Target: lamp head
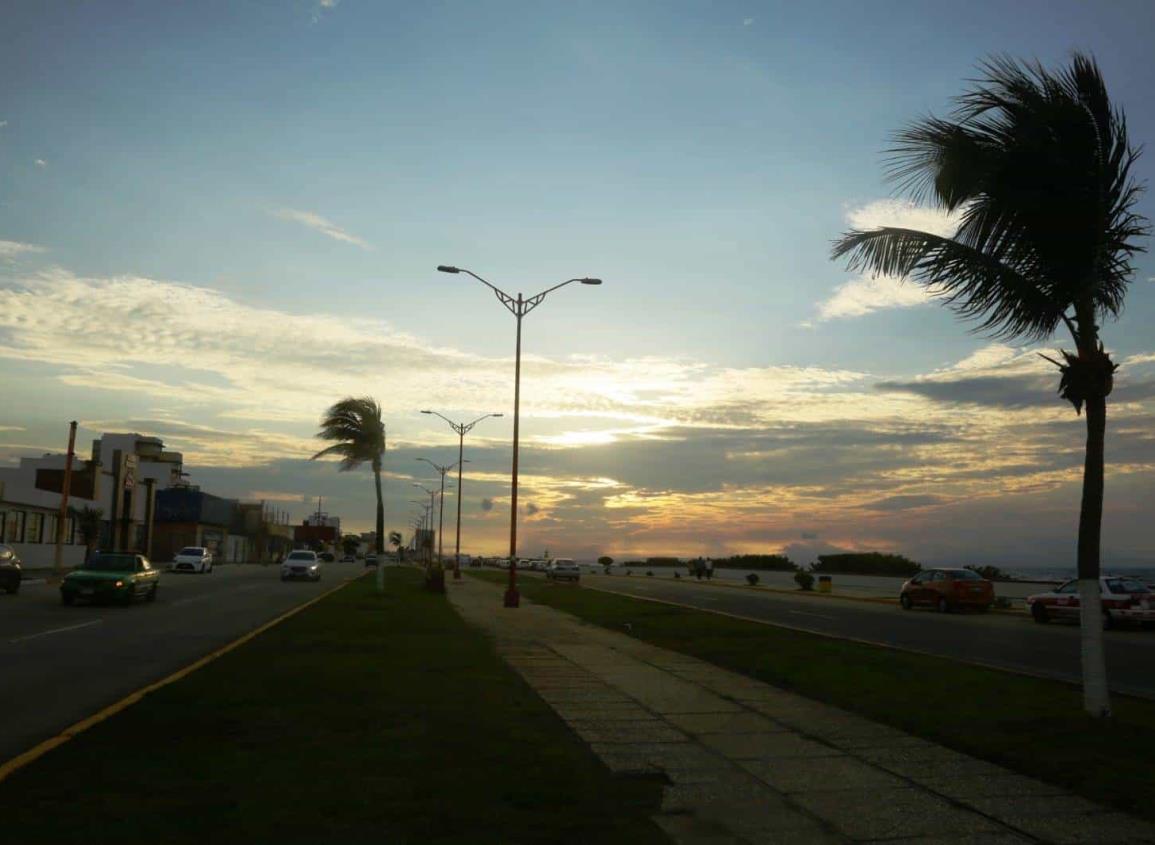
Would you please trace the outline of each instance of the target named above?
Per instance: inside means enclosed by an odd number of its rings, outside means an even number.
[[[459,273],[460,269],[456,267],[448,265],[439,265],[436,269],[440,272],[455,274]]]
[[[420,413],[423,414],[431,414],[434,413],[430,410],[421,410]]]
[[[494,417],[502,417],[504,416],[503,413],[495,413],[490,416]]]
[[[601,285],[603,280],[595,278],[582,278],[580,280],[581,284],[586,285]]]

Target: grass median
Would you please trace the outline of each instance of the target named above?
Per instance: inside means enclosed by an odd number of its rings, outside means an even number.
[[[1071,685],[953,661],[848,641],[630,597],[527,578],[518,583],[527,597],[618,632],[629,622],[633,636],[868,717],[941,744],[1067,788],[1085,796],[1155,820],[1155,702],[1119,695],[1113,696],[1114,719],[1106,723],[1088,718],[1082,710],[1081,691]],[[501,584],[508,580],[505,572],[470,573]]]
[[[649,818],[661,802],[658,783],[612,775],[536,694],[499,659],[485,637],[464,623],[441,596],[424,591],[415,569],[387,569],[385,595],[376,595],[371,578],[358,580],[187,678],[164,688],[43,757],[0,785],[0,827],[5,841],[28,843],[162,842],[395,843],[666,842]]]

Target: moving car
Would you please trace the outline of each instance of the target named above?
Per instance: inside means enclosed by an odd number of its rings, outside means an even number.
[[[0,589],[12,594],[18,593],[21,584],[22,578],[21,560],[10,546],[0,544]]]
[[[1130,622],[1145,625],[1155,624],[1155,593],[1145,584],[1136,578],[1124,576],[1104,576],[1099,579],[1101,592],[1104,627],[1109,628],[1121,623]],[[1079,620],[1081,607],[1077,579],[1072,579],[1052,590],[1027,597],[1026,602],[1034,620],[1039,623],[1046,623],[1053,619]]]
[[[903,584],[899,598],[902,608],[909,610],[918,605],[933,607],[944,613],[965,608],[987,611],[994,601],[993,584],[970,569],[932,569],[918,573]]]
[[[575,582],[580,581],[580,567],[571,559],[555,559],[548,564],[546,571],[546,575],[547,579],[556,580],[571,580]]]
[[[142,597],[149,601],[155,601],[159,585],[160,574],[143,555],[132,553],[96,553],[83,566],[66,575],[60,587],[61,600],[64,605],[70,605],[79,599],[93,602],[114,601],[127,605]]]
[[[169,568],[173,572],[194,572],[204,574],[211,573],[213,566],[213,554],[205,547],[190,546],[182,549],[175,557]]]
[[[378,564],[378,560],[377,555],[373,553],[370,553],[365,556],[364,563],[364,567],[377,566]]]
[[[354,555],[344,555],[340,560],[341,563],[355,563],[356,559]]]
[[[321,561],[317,553],[309,550],[297,550],[290,553],[281,564],[281,581],[300,579],[316,581],[321,580]]]
[[[336,561],[336,557],[334,553],[330,552],[323,552],[318,552],[318,558],[321,562],[328,563],[332,563]]]

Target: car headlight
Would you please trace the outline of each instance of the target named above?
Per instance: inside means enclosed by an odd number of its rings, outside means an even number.
[[[315,570],[318,568],[318,564],[314,564],[310,566],[310,569]]]
[[[122,588],[125,586],[125,582],[122,580],[117,580],[115,583],[115,587],[118,588]]]

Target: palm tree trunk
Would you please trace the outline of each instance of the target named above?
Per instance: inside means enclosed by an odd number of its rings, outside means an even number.
[[[377,557],[376,586],[378,592],[382,592],[384,585],[384,514],[380,467],[373,467],[376,495],[376,526],[375,541]]]
[[[1084,708],[1093,717],[1109,717],[1111,713],[1103,637],[1103,615],[1100,582],[1100,557],[1101,525],[1104,494],[1104,452],[1106,421],[1106,397],[1101,395],[1087,396],[1086,411],[1087,437],[1077,553],[1078,579],[1081,610],[1081,654],[1084,689]]]

